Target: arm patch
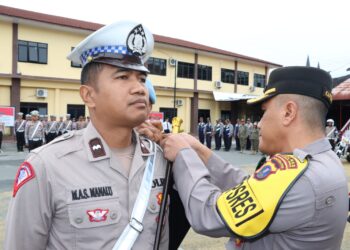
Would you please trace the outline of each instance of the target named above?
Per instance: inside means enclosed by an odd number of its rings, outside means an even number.
[[[233,188],[222,193],[218,198],[216,206],[218,213],[229,230],[236,236],[245,240],[252,240],[260,237],[267,233],[270,226],[285,196],[295,183],[303,174],[306,170],[308,165],[308,158],[301,161],[296,157],[292,155],[282,154],[277,154],[265,163],[250,177],[246,179],[240,184]]]
[[[14,181],[13,192],[13,196],[14,198],[16,194],[19,189],[26,183],[32,179],[35,178],[35,173],[30,163],[25,161],[25,162],[22,163],[17,171],[16,176]]]

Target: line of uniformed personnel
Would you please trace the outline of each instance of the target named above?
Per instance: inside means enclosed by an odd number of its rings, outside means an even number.
[[[225,151],[230,151],[232,144],[232,140],[234,136],[236,143],[236,150],[240,150],[242,153],[244,149],[250,150],[250,148],[255,155],[258,151],[258,146],[259,130],[257,127],[257,122],[251,123],[249,118],[247,119],[247,123],[245,123],[245,119],[237,119],[237,123],[233,126],[229,118],[224,120],[220,119],[216,120],[216,125],[214,126],[212,125],[209,116],[205,124],[201,116],[198,125],[198,134],[199,140],[202,144],[206,144],[211,150],[211,141],[213,136],[215,139],[215,150],[220,150],[222,146],[222,141],[223,139]]]
[[[24,151],[24,146],[28,147],[29,151],[30,151],[46,143],[48,143],[57,137],[63,134],[73,130],[78,130],[82,129],[86,127],[89,121],[89,119],[86,120],[84,117],[80,116],[78,121],[75,121],[75,118],[71,119],[71,115],[67,113],[65,121],[61,115],[58,121],[56,115],[50,115],[50,121],[47,115],[44,116],[40,115],[38,111],[34,110],[30,112],[32,113],[26,115],[24,120],[23,117],[23,113],[21,112],[17,113],[17,117],[14,126],[14,134],[16,138],[17,144],[17,152]]]

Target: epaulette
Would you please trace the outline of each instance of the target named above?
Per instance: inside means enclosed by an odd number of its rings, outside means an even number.
[[[46,144],[42,146],[31,151],[32,152],[37,154],[38,153],[44,149],[45,149],[50,146],[57,143],[67,140],[71,138],[75,135],[75,131],[68,131],[68,132],[56,138],[49,143]]]

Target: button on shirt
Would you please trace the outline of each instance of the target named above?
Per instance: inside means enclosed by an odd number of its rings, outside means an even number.
[[[185,149],[179,152],[174,163],[174,179],[189,220],[192,226],[196,231],[206,235],[218,237],[231,236],[231,240],[226,245],[226,249],[244,249],[265,250],[278,249],[312,250],[316,249],[329,250],[335,250],[340,248],[348,212],[348,192],[346,176],[340,161],[333,151],[327,139],[320,139],[301,149],[295,149],[293,154],[300,159],[310,158],[308,168],[302,176],[292,187],[281,204],[276,215],[269,228],[268,234],[254,241],[235,244],[235,240],[226,228],[216,210],[216,200],[221,193],[241,183],[247,175],[243,170],[234,167],[217,156],[213,154],[205,167],[194,151],[190,149]]]
[[[147,155],[141,151],[141,143],[148,149],[147,141],[143,142],[137,133],[133,131],[133,142],[135,146],[135,153],[131,164],[130,173],[127,172],[96,130],[91,122],[86,129],[67,133],[52,143],[32,151],[27,160],[31,165],[35,173],[35,177],[20,187],[10,203],[8,212],[5,241],[5,250],[42,249],[112,249],[115,243],[128,223],[143,177]],[[144,228],[135,243],[132,249],[152,249],[156,230],[162,189],[161,181],[164,177],[166,161],[163,157],[161,149],[157,146],[157,156],[155,160],[155,165],[152,188],[149,201],[143,222]],[[168,224],[166,223],[161,238],[160,249],[168,249]],[[96,141],[100,143],[90,144]]]

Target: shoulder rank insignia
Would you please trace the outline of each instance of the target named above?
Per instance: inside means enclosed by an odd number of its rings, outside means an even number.
[[[33,169],[33,168],[29,162],[23,162],[19,168],[16,174],[13,190],[13,196],[14,198],[16,194],[19,189],[27,182],[35,177],[35,173]]]
[[[217,210],[222,219],[230,231],[239,238],[246,240],[251,240],[260,237],[266,233],[274,218],[282,201],[288,192],[299,178],[306,171],[308,164],[308,160],[301,161],[292,155],[282,154],[277,154],[264,163],[252,176],[246,179],[240,184],[227,191],[223,192],[218,199],[216,204]]]

